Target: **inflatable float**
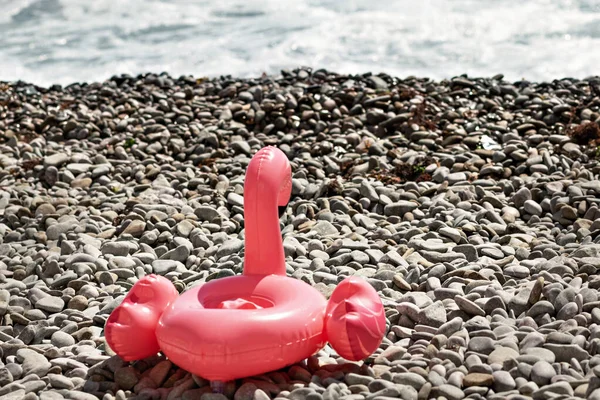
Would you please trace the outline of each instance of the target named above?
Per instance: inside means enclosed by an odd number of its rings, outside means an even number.
[[[328,302],[320,292],[305,282],[286,276],[285,259],[279,223],[278,207],[287,205],[291,194],[291,166],[284,153],[273,146],[262,148],[253,158],[248,166],[244,186],[245,241],[244,266],[242,275],[213,280],[194,287],[180,295],[168,279],[155,275],[145,276],[134,285],[123,301],[110,315],[105,326],[105,338],[110,347],[125,361],[139,360],[162,352],[174,363],[185,370],[209,380],[217,386],[223,382],[273,371],[296,363],[318,352],[328,342],[341,357],[353,361],[361,360],[373,353],[381,343],[386,329],[384,309],[378,294],[368,282],[358,277],[347,277],[335,288]]]

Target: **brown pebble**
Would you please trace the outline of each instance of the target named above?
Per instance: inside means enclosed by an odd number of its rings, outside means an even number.
[[[494,382],[493,376],[491,374],[479,373],[468,373],[463,379],[463,387],[480,386],[491,386]]]
[[[81,295],[75,295],[68,303],[68,308],[80,311],[82,311],[86,310],[88,306],[88,302],[87,298]]]

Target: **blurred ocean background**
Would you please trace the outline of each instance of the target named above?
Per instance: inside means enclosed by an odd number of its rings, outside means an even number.
[[[258,76],[262,73],[278,73],[281,69],[308,66],[345,73],[384,72],[400,77],[412,75],[442,79],[466,73],[470,76],[491,76],[502,72],[506,79],[539,81],[570,77],[582,78],[600,74],[600,0],[261,0],[199,0],[0,0],[0,81],[24,80],[42,85],[100,81],[120,73],[167,72],[177,77],[181,75],[206,76],[232,75],[238,77]]]

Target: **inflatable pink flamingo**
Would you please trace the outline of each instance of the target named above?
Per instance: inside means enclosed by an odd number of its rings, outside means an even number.
[[[195,287],[179,295],[169,280],[161,276],[149,275],[139,280],[109,317],[105,329],[105,336],[110,347],[125,361],[138,360],[162,352],[179,367],[211,381],[218,387],[218,383],[273,371],[298,362],[316,353],[328,342],[341,357],[355,362],[367,357],[379,347],[385,332],[385,317],[383,305],[377,293],[370,284],[358,277],[348,277],[337,286],[329,300],[309,284],[287,276],[279,223],[278,206],[286,206],[291,194],[291,168],[288,160],[280,150],[270,146],[262,149],[252,158],[247,170],[244,199],[245,227],[245,254],[243,275],[213,280]]]

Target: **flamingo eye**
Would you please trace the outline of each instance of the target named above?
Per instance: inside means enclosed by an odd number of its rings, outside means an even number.
[[[127,311],[126,307],[121,306],[114,310],[113,314],[110,317],[110,322],[113,323],[120,325],[124,325],[127,326],[132,324],[132,319],[131,314]]]
[[[145,303],[151,301],[154,297],[154,290],[150,286],[146,285],[139,285],[135,286],[132,292],[131,300],[135,303]]]

